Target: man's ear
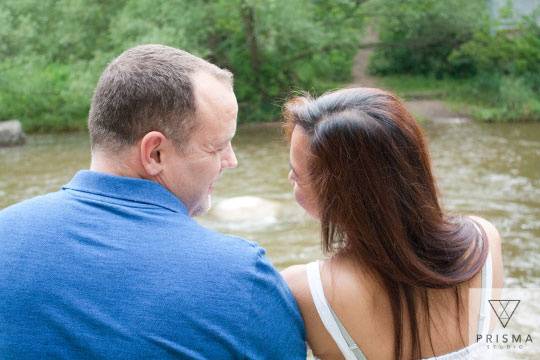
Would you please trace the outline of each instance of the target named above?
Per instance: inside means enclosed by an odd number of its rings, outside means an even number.
[[[148,133],[141,139],[139,148],[140,150],[140,160],[142,165],[146,172],[150,176],[156,176],[162,171],[163,167],[161,153],[166,144],[167,139],[161,132],[153,131]]]

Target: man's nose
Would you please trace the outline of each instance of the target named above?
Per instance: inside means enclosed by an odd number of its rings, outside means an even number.
[[[224,160],[225,160],[223,166],[225,168],[235,168],[238,166],[238,162],[234,151],[232,147],[233,146],[230,146],[226,156]]]

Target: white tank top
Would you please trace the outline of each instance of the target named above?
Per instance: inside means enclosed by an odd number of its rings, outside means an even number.
[[[319,316],[323,324],[337,345],[346,360],[352,360],[367,359],[345,328],[327,301],[324,294],[320,273],[319,261],[315,261],[307,264],[307,272],[308,282],[313,301],[317,310]],[[492,287],[492,260],[489,252],[482,271],[482,287],[481,300],[478,323],[478,332],[485,336],[489,330],[490,316],[489,308],[487,304],[491,297]],[[475,343],[457,351],[439,356],[430,358],[425,360],[450,360],[471,359],[472,356],[476,355],[480,348],[479,343]]]

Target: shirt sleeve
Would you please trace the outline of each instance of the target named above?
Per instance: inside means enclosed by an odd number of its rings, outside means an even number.
[[[245,342],[247,352],[246,357],[250,359],[306,359],[305,331],[302,317],[296,302],[289,288],[282,277],[265,256],[265,250],[259,247],[252,276],[252,286],[250,306],[247,315],[246,324],[258,324],[254,326],[246,326]]]

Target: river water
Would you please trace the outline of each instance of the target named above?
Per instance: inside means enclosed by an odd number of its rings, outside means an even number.
[[[480,215],[490,220],[498,228],[503,240],[503,252],[507,287],[540,288],[540,166],[540,123],[509,124],[457,123],[428,123],[423,125],[428,139],[435,171],[445,208],[451,212]],[[214,190],[214,209],[198,221],[217,230],[242,236],[258,242],[265,248],[270,259],[280,269],[293,264],[308,262],[321,257],[317,224],[306,216],[294,202],[287,176],[288,170],[288,149],[281,136],[279,126],[242,126],[233,142],[240,166],[236,169],[226,172]],[[34,135],[29,137],[27,146],[0,149],[0,209],[14,203],[37,195],[56,190],[70,179],[76,171],[89,166],[89,146],[86,134],[64,134],[60,135]],[[533,324],[540,325],[540,309],[528,317]]]

